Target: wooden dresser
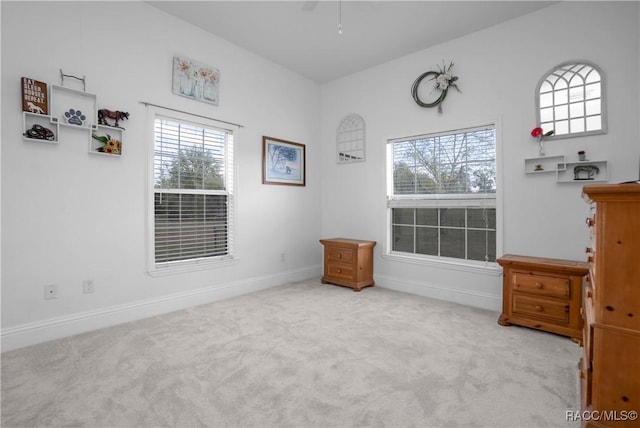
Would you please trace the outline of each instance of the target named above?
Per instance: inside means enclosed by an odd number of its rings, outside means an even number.
[[[355,291],[359,291],[363,288],[369,286],[374,286],[373,271],[373,248],[377,242],[339,238],[333,239],[324,239],[320,240],[324,247],[324,274],[322,278],[322,284],[329,283],[353,288]]]
[[[591,212],[586,221],[590,231],[591,242],[587,250],[589,265],[589,280],[585,295],[583,311],[584,323],[584,355],[579,364],[582,409],[602,416],[598,420],[584,421],[583,427],[640,427],[640,419],[629,417],[640,412],[640,184],[584,185],[583,197],[591,206]]]
[[[581,314],[583,281],[588,273],[588,264],[584,262],[556,259],[513,255],[506,255],[496,260],[503,268],[503,311],[498,321],[500,325],[506,326],[514,324],[533,328],[571,337],[575,342],[582,341],[582,321]]]

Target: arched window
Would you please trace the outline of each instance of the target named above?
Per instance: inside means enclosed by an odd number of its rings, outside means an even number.
[[[349,163],[365,160],[365,123],[362,117],[354,113],[344,117],[338,126],[336,133],[337,159],[337,163]]]
[[[606,133],[606,123],[604,80],[602,74],[596,66],[585,61],[564,63],[554,68],[541,79],[536,89],[537,121],[546,133],[552,129],[554,133],[550,138],[563,138]]]

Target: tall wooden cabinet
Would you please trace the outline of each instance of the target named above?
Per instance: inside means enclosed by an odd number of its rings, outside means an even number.
[[[592,206],[587,222],[592,240],[587,250],[589,265],[589,281],[584,297],[582,313],[584,320],[584,355],[579,364],[582,409],[599,416],[583,422],[583,427],[639,427],[640,421],[637,416],[640,411],[640,184],[584,185],[583,197]]]

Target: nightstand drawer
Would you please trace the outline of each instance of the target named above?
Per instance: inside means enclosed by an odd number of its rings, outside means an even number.
[[[557,277],[534,274],[527,272],[513,272],[512,277],[513,291],[560,298],[569,298],[570,294],[570,282],[568,278],[564,277]]]
[[[524,295],[515,294],[513,297],[513,313],[516,314],[532,316],[539,319],[543,317],[551,319],[557,322],[559,321],[565,323],[569,323],[569,306],[568,302],[563,302],[537,298]]]
[[[353,277],[353,270],[351,265],[345,264],[330,263],[328,266],[328,275],[332,277],[346,279],[351,280]]]
[[[328,259],[334,261],[338,261],[342,263],[350,263],[354,260],[353,250],[348,248],[332,247],[327,249],[327,253]]]

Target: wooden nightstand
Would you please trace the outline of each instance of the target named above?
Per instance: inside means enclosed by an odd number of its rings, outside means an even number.
[[[353,288],[355,291],[359,291],[363,288],[369,286],[374,286],[373,271],[373,248],[377,242],[339,238],[334,239],[324,239],[320,240],[324,247],[324,274],[321,281],[324,284],[329,283]]]
[[[587,263],[578,261],[511,255],[506,255],[496,260],[503,268],[503,311],[498,321],[500,325],[507,326],[513,324],[529,327],[567,336],[579,344],[582,340],[582,318],[581,313],[583,280],[589,271]]]

